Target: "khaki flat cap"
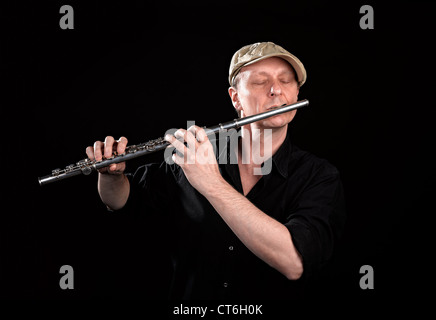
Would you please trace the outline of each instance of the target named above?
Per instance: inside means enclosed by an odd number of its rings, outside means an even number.
[[[233,55],[229,70],[229,84],[232,85],[234,79],[240,71],[242,67],[249,65],[264,59],[272,57],[279,57],[289,62],[294,69],[296,73],[299,85],[300,87],[305,83],[307,76],[304,66],[300,60],[280,46],[275,44],[272,42],[260,42],[245,46],[240,49]]]

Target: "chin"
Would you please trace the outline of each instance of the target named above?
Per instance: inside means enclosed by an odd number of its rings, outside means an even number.
[[[289,114],[282,114],[271,117],[264,120],[263,125],[264,128],[271,128],[271,129],[284,127],[285,126],[289,124],[293,119],[296,113],[296,109]]]

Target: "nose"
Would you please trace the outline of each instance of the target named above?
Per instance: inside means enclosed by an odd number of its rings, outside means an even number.
[[[282,91],[281,93],[281,87],[278,83],[274,83],[271,87],[271,88],[269,93],[271,97],[279,95],[281,95]]]

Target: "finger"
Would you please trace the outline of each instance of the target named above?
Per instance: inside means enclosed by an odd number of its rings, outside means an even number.
[[[203,128],[198,127],[197,132],[197,140],[201,141],[202,142],[208,141],[208,136],[206,132]]]
[[[182,139],[183,141],[185,138],[186,130],[182,129],[178,129],[174,134],[175,137],[178,138]]]
[[[183,135],[183,137],[185,141],[187,144],[188,148],[192,149],[190,150],[195,150],[197,142],[196,138],[195,137],[195,131],[194,133],[188,130],[183,130],[184,137]],[[175,135],[178,133],[177,131]],[[181,130],[183,129],[178,129]]]
[[[92,146],[88,146],[86,149],[86,153],[88,157],[90,160],[94,160],[95,159],[94,154],[94,148]]]
[[[111,164],[108,168],[109,171],[114,172],[117,170],[117,164]]]
[[[198,130],[198,126],[194,125],[188,128],[188,132],[192,133],[198,142],[197,132]]]
[[[175,136],[167,135],[166,134],[165,140],[166,140],[171,143],[172,146],[176,148],[176,150],[180,152],[181,154],[185,154],[187,153],[187,149],[183,142],[182,142],[174,137]],[[177,133],[176,131],[175,135]],[[180,132],[179,135],[180,137]]]
[[[184,157],[179,155],[176,153],[175,152],[172,156],[172,158],[173,162],[179,165],[180,166],[182,166],[185,162]]]
[[[117,140],[117,150],[116,150],[118,154],[120,154],[124,153],[126,147],[128,143],[128,139],[125,137],[123,136],[118,139],[120,140]]]
[[[114,139],[112,136],[108,136],[105,138],[104,145],[104,157],[107,158],[111,158],[113,153],[113,149]]]
[[[198,126],[194,125],[187,130],[191,132],[195,135],[197,141],[199,142],[203,142],[207,140],[208,138],[206,133],[204,129]]]
[[[102,153],[103,143],[100,141],[96,141],[94,144],[94,156],[95,160],[100,161],[102,160]]]

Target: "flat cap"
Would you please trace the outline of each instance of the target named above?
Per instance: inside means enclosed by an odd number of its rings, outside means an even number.
[[[234,79],[243,67],[270,57],[279,57],[291,64],[296,73],[299,86],[301,86],[305,83],[307,76],[304,66],[299,59],[280,46],[275,44],[272,42],[260,42],[245,46],[244,46],[235,53],[232,58],[229,70],[229,84],[232,85]]]

